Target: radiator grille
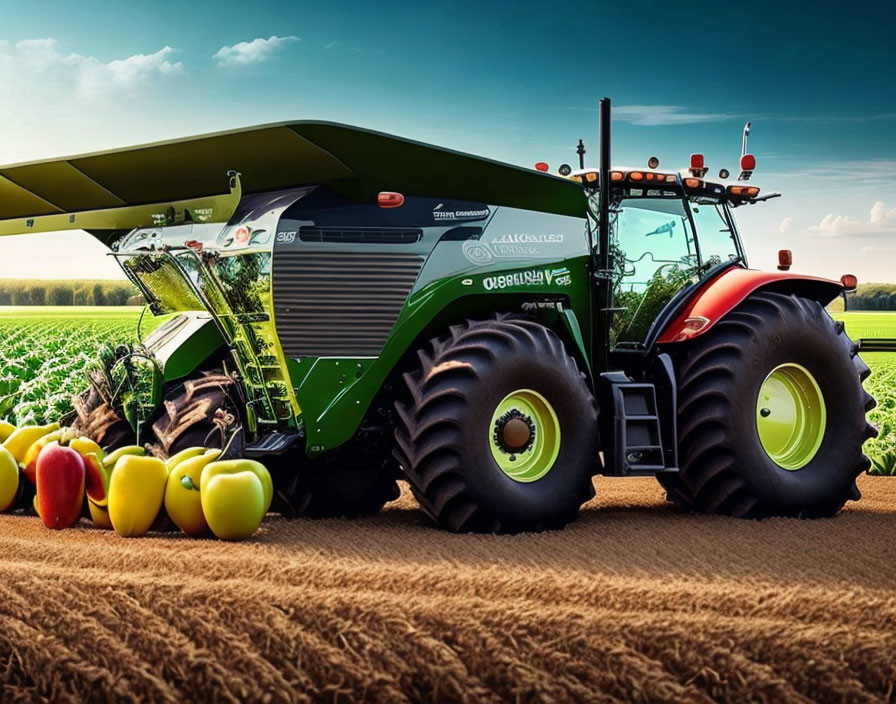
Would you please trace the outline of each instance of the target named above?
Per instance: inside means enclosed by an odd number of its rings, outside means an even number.
[[[409,244],[419,242],[423,234],[421,229],[377,228],[327,227],[309,226],[303,226],[300,230],[299,239],[303,242],[331,243],[380,244]]]
[[[321,356],[378,356],[415,282],[424,261],[423,257],[415,254],[387,253],[364,253],[310,252],[299,250],[276,251],[273,261],[273,289],[277,331],[285,354],[290,357]]]

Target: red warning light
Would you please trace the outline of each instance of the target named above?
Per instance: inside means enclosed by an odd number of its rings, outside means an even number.
[[[699,153],[695,153],[691,154],[690,161],[690,167],[692,170],[704,168],[704,155]]]
[[[549,170],[549,166],[547,163],[543,162],[539,162],[534,165],[535,169],[541,172],[548,172]]]
[[[783,249],[778,251],[778,269],[782,271],[788,271],[791,267],[793,263],[792,250]]]
[[[742,171],[751,171],[755,170],[756,164],[756,160],[753,154],[744,154],[741,158],[740,164]]]
[[[857,287],[858,281],[856,275],[846,274],[841,277],[841,286],[848,291],[854,291]]]
[[[377,199],[379,207],[384,208],[394,208],[402,206],[404,203],[405,199],[402,194],[395,192],[380,192]]]

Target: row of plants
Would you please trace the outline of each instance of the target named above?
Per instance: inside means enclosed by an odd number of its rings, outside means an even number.
[[[44,317],[40,316],[0,316],[0,417],[19,425],[40,425],[60,419],[73,411],[73,397],[84,390],[87,382],[85,372],[94,362],[101,346],[134,340],[137,314],[123,313],[115,316]]]

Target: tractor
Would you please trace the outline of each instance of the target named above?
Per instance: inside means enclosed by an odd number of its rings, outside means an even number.
[[[196,443],[226,447],[228,453],[263,460],[273,473],[281,512],[312,517],[372,515],[398,495],[397,480],[406,480],[423,509],[438,525],[455,532],[525,532],[561,527],[594,495],[593,475],[653,476],[685,510],[754,518],[830,516],[859,495],[855,478],[870,466],[861,446],[876,433],[865,417],[875,403],[861,384],[870,371],[825,305],[856,283],[749,269],[733,210],[768,199],[749,180],[756,161],[744,150],[739,179],[709,179],[699,154],[685,170],[610,166],[610,101],[600,102],[599,167],[586,168],[581,140],[579,169],[522,168],[372,131],[322,121],[282,123],[81,156],[0,167],[0,235],[83,229],[104,244],[162,322],[132,345],[102,349],[73,423],[106,447],[140,441],[164,458]]]

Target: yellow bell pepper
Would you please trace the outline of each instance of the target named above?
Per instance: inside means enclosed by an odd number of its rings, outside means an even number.
[[[154,523],[162,507],[168,475],[164,462],[159,458],[125,455],[116,462],[111,475],[108,496],[108,511],[112,526],[118,534],[127,537],[135,537],[145,534]]]
[[[28,451],[32,445],[46,435],[60,429],[59,422],[41,426],[26,426],[16,429],[6,440],[3,445],[13,456],[20,465],[22,464]]]

